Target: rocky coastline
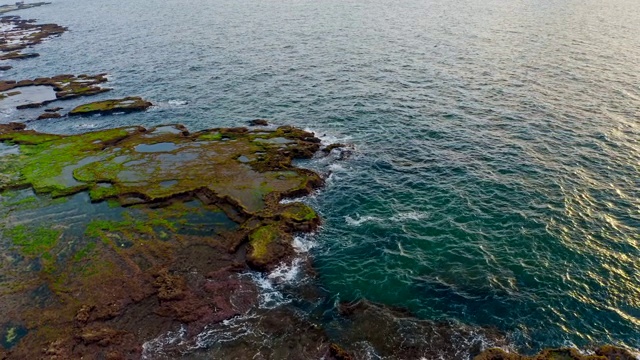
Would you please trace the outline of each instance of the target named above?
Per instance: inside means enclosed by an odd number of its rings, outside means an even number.
[[[295,236],[316,231],[321,224],[320,214],[299,199],[324,186],[323,175],[296,165],[296,161],[335,155],[339,161],[348,156],[347,144],[322,144],[316,134],[291,126],[274,126],[264,119],[249,121],[249,127],[219,128],[191,131],[181,124],[121,127],[70,135],[32,131],[26,123],[0,123],[0,309],[4,315],[0,322],[0,359],[44,358],[49,359],[95,358],[102,359],[178,358],[187,354],[192,358],[281,358],[368,359],[372,354],[387,359],[523,359],[629,360],[637,357],[627,350],[605,345],[585,354],[573,349],[546,349],[533,357],[510,352],[506,335],[495,329],[417,319],[405,310],[361,301],[333,304],[312,280],[291,290],[299,306],[312,309],[304,316],[294,307],[261,308],[259,287],[247,274],[268,274],[296,260]],[[47,86],[54,90],[55,99],[18,105],[18,110],[42,107],[53,102],[106,93],[107,75],[62,75],[45,78],[0,81],[0,102],[28,87]],[[0,50],[5,61],[30,58],[38,54],[20,52],[62,32],[67,29],[55,24],[34,25],[33,21],[3,16],[0,21],[7,29]],[[45,109],[39,121],[71,116],[109,115],[146,110],[153,104],[139,96],[89,102],[62,114],[61,107]],[[218,332],[232,339],[209,348],[199,345],[205,334]],[[303,268],[313,278],[312,259],[306,259]],[[253,329],[234,337],[237,329]]]

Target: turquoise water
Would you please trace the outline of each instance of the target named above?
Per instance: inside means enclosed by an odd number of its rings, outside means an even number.
[[[329,165],[319,160],[306,165],[331,175],[326,188],[308,200],[326,220],[312,249],[319,285],[340,302],[361,298],[407,308],[421,318],[495,327],[507,333],[515,345],[528,353],[547,346],[611,343],[640,348],[640,50],[640,3],[632,0],[448,1],[240,1],[103,1],[57,0],[53,5],[22,11],[19,15],[68,26],[71,31],[36,48],[41,57],[17,63],[1,76],[6,79],[49,76],[61,73],[110,73],[113,91],[97,98],[141,95],[158,105],[146,113],[31,123],[36,129],[69,133],[117,125],[179,123],[195,128],[242,125],[245,120],[264,118],[311,129],[326,137],[355,145],[351,158]],[[32,111],[3,112],[6,121],[32,117]],[[68,110],[82,99],[59,104]]]

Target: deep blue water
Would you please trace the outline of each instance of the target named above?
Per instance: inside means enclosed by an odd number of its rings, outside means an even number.
[[[110,73],[112,91],[101,98],[141,95],[158,105],[147,113],[31,123],[37,129],[70,133],[127,124],[181,123],[193,128],[243,125],[247,119],[262,118],[306,128],[356,146],[353,157],[325,168],[322,162],[308,165],[332,174],[326,188],[308,201],[322,214],[325,224],[314,240],[318,245],[312,251],[321,286],[340,301],[362,298],[407,308],[422,318],[497,327],[528,353],[546,346],[616,343],[640,349],[640,19],[640,2],[629,0],[487,0],[319,1],[297,0],[271,1],[188,0],[114,1],[56,0],[53,5],[22,11],[15,14],[68,26],[71,31],[36,48],[41,57],[17,63],[2,78],[31,78],[67,73]],[[5,113],[5,121],[31,117],[33,112]],[[68,110],[83,100],[62,103]]]

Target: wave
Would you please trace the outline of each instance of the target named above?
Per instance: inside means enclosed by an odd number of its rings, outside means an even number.
[[[382,223],[394,222],[395,223],[401,223],[411,221],[418,221],[430,218],[430,213],[417,211],[410,211],[406,212],[401,212],[394,215],[388,217],[384,217],[369,215],[362,216],[356,213],[354,217],[348,215],[344,216],[345,222],[348,225],[357,227],[369,222]]]

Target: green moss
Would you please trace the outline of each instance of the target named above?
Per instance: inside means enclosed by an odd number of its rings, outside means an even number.
[[[277,227],[273,225],[268,225],[260,227],[250,234],[249,238],[249,242],[252,250],[250,255],[257,260],[263,259],[267,256],[268,252],[268,246],[279,238],[279,231]]]
[[[4,234],[12,240],[13,244],[19,247],[21,252],[22,253],[28,256],[41,256],[46,252],[50,251],[57,243],[61,235],[61,231],[44,227],[39,227],[34,229],[30,229],[25,225],[19,225],[6,230]]]
[[[5,342],[8,343],[12,343],[16,340],[17,336],[17,332],[15,327],[12,327],[8,329],[5,337]]]
[[[95,186],[90,190],[89,194],[92,201],[98,201],[113,197],[118,195],[118,189],[113,186],[108,187],[100,186]],[[119,202],[118,204],[116,200],[115,204],[119,207]]]
[[[291,219],[297,222],[304,222],[313,220],[319,217],[318,216],[317,213],[310,207],[302,203],[294,203],[287,207],[281,214],[285,217]]]
[[[126,212],[122,221],[102,220],[92,220],[87,226],[85,233],[89,237],[101,239],[105,243],[109,243],[109,234],[117,233],[122,235],[132,241],[142,239],[137,235],[156,235],[156,230],[162,231],[162,229],[172,231],[176,231],[176,226],[172,221],[158,216],[148,217],[145,219],[132,218],[134,217]]]
[[[2,205],[9,207],[19,207],[23,205],[32,204],[36,202],[37,202],[37,198],[34,196],[29,196],[16,201],[10,202],[6,202]]]
[[[41,144],[55,140],[60,139],[62,136],[56,135],[24,131],[22,132],[6,133],[4,134],[0,133],[0,141],[7,141],[14,144],[36,145]]]
[[[66,167],[71,166],[101,150],[105,143],[113,142],[129,135],[127,129],[115,129],[86,134],[60,138],[59,136],[53,140],[42,142],[35,145],[21,145],[21,151],[25,156],[22,162],[21,174],[24,183],[32,185],[35,191],[41,193],[51,193],[54,197],[72,194],[87,189],[89,185],[75,182],[68,173],[64,175],[63,171]],[[12,139],[16,139],[15,135]]]
[[[200,135],[198,138],[198,139],[208,141],[217,141],[222,139],[222,134],[219,132],[213,132],[215,133],[211,133]]]
[[[94,242],[89,242],[86,246],[81,249],[74,254],[73,259],[76,263],[86,258],[89,254],[93,252],[96,247],[96,243]]]

